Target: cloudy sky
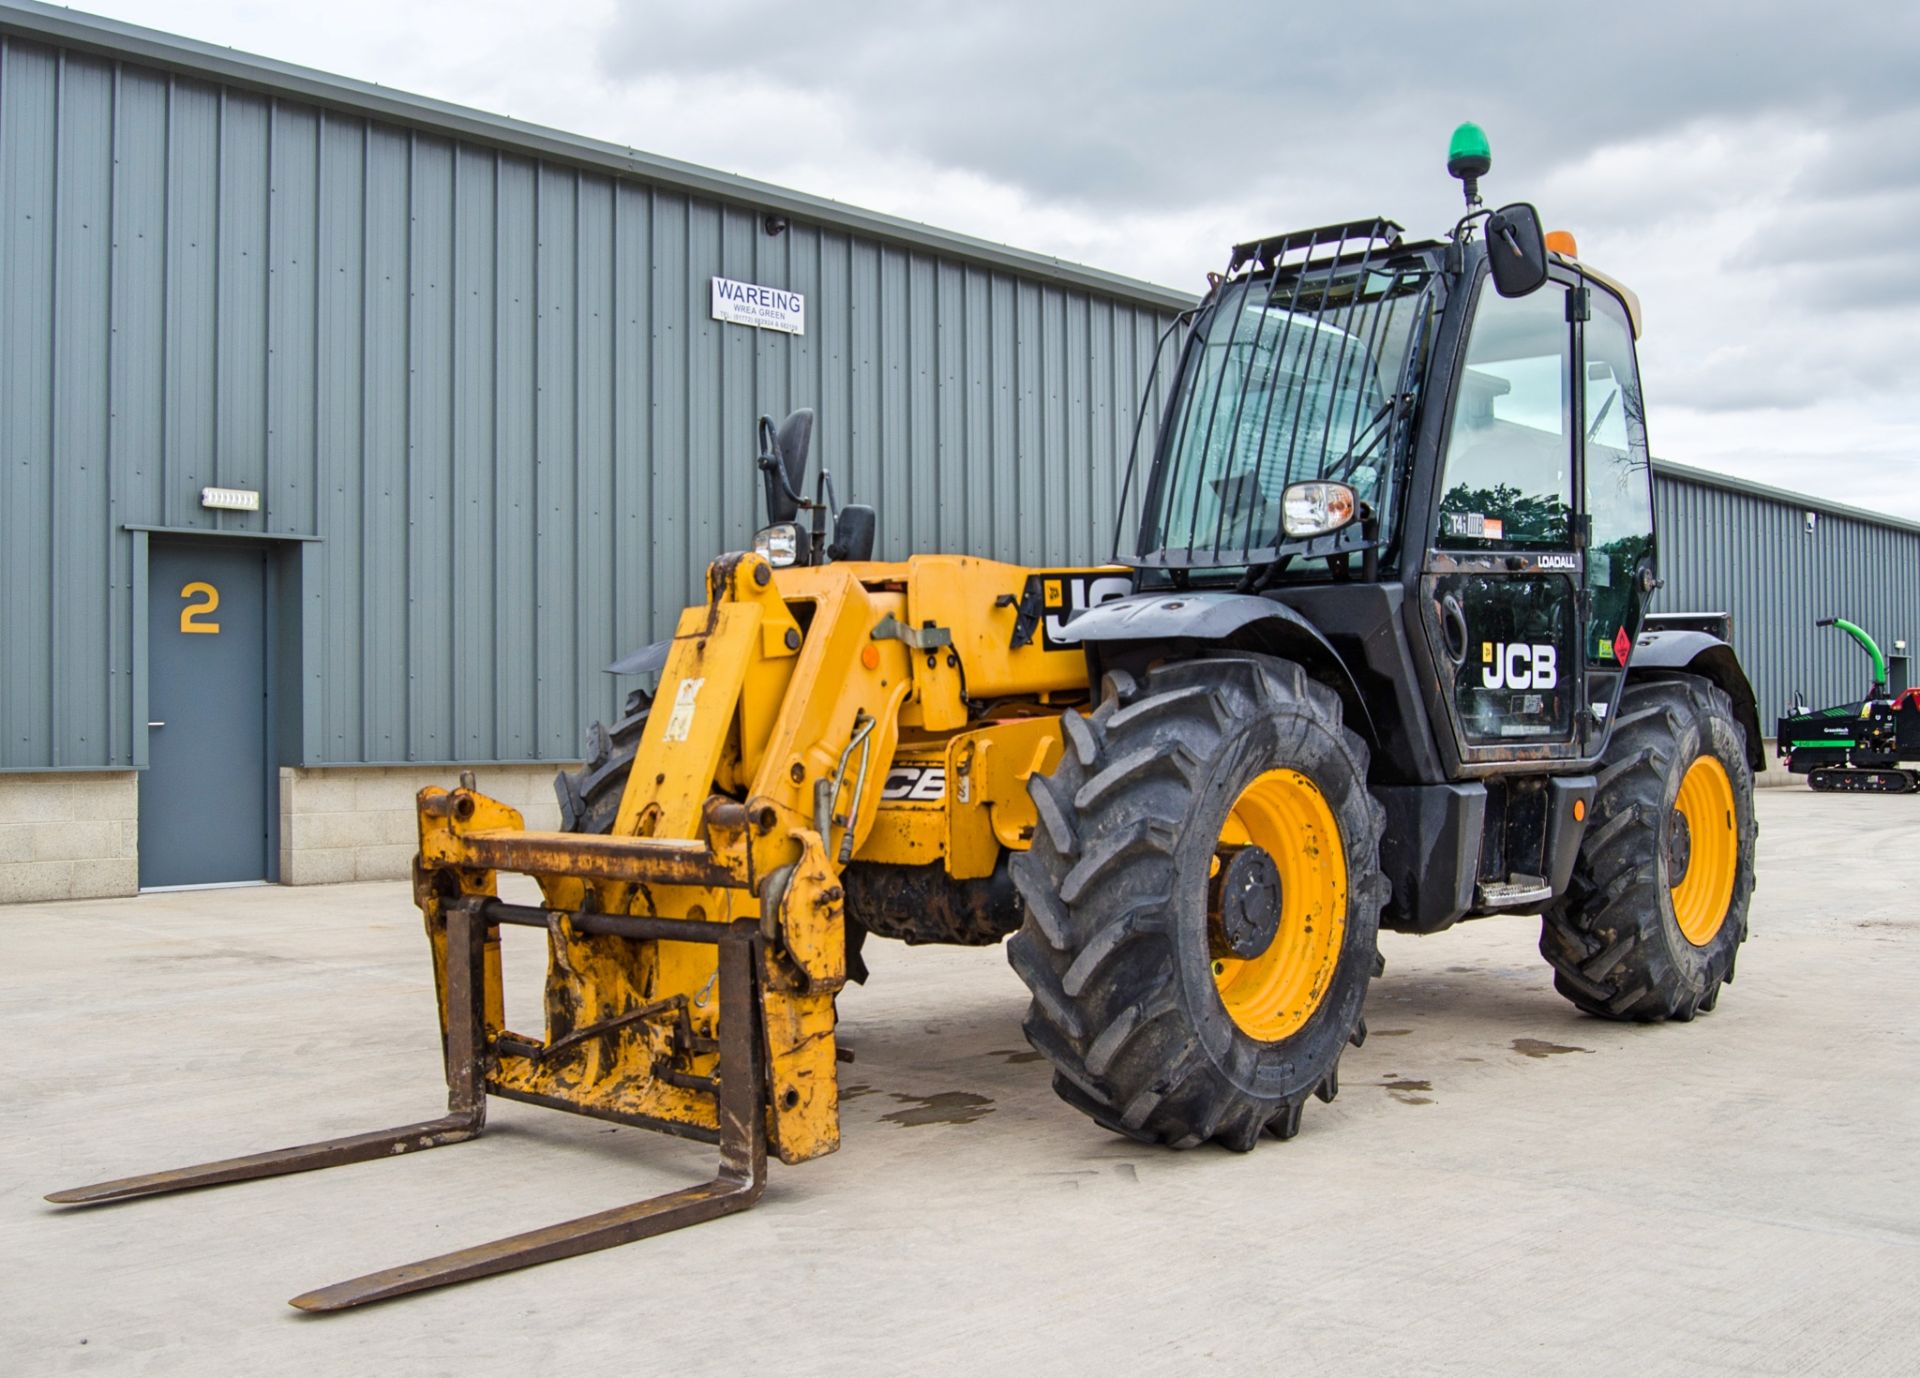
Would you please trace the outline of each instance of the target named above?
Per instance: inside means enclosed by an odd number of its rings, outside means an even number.
[[[1891,0],[1819,5],[1621,0],[1596,8],[1454,0],[1450,5],[1309,6],[1218,0],[1204,6],[988,0],[542,0],[338,0],[302,7],[252,0],[86,0],[81,9],[601,138],[1197,292],[1236,238],[1382,212],[1426,236],[1457,216],[1458,188],[1443,172],[1447,134],[1461,118],[1483,123],[1495,149],[1488,198],[1534,200],[1549,225],[1574,230],[1585,258],[1634,286],[1646,307],[1642,358],[1655,454],[1920,520],[1920,5]]]

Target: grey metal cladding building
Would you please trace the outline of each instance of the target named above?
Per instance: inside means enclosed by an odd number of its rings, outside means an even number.
[[[290,883],[403,875],[414,848],[413,792],[459,763],[482,766],[484,788],[551,824],[553,765],[575,759],[584,724],[613,710],[619,689],[599,668],[669,626],[713,553],[745,545],[757,520],[752,421],[808,403],[820,410],[815,454],[836,472],[840,496],[878,506],[882,556],[943,547],[1033,563],[1078,563],[1107,555],[1138,398],[1162,327],[1192,300],[1175,292],[723,174],[23,0],[0,0],[0,865],[0,900],[128,893],[142,885],[267,878]],[[1728,608],[1768,720],[1798,687],[1820,702],[1859,692],[1857,652],[1811,619],[1841,613],[1892,644],[1920,632],[1920,527],[1669,465],[1655,465],[1666,608]],[[715,276],[802,294],[804,334],[713,319]],[[258,512],[204,507],[206,487],[257,492]]]
[[[51,7],[0,5],[0,488],[7,592],[0,606],[0,769],[41,777],[6,781],[22,824],[82,811],[81,794],[123,814],[168,710],[149,681],[148,568],[161,548],[204,533],[266,550],[271,768],[414,766],[404,779],[311,793],[328,814],[399,812],[427,763],[554,762],[577,757],[583,724],[609,712],[615,687],[599,668],[670,623],[713,553],[749,542],[759,507],[752,457],[755,416],[817,406],[816,455],[834,470],[840,496],[878,507],[881,555],[943,546],[1044,563],[1106,555],[1116,521],[1114,472],[1160,330],[1191,299],[1141,283],[728,176]],[[265,873],[295,880],[396,873],[407,840],[391,816],[375,841],[344,819],[303,827],[298,772],[266,790]],[[131,848],[62,858],[59,840],[33,843],[0,896],[132,889]],[[803,293],[804,335],[720,323],[708,312],[715,275]],[[203,509],[205,486],[258,490],[260,512]],[[44,772],[116,772],[76,793]],[[511,772],[493,771],[488,786],[514,798]],[[524,792],[544,804],[550,766]]]
[[[1656,611],[1721,610],[1734,614],[1734,644],[1753,684],[1764,728],[1770,733],[1797,690],[1819,707],[1862,696],[1871,677],[1867,660],[1849,638],[1830,629],[1815,630],[1816,619],[1839,616],[1854,622],[1874,636],[1888,656],[1890,680],[1897,689],[1913,685],[1912,646],[1920,636],[1920,523],[1665,461],[1654,461],[1660,572],[1665,584],[1655,598]]]

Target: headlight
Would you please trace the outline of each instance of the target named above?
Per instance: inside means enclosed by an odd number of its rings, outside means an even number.
[[[797,523],[781,523],[761,529],[754,537],[754,550],[775,567],[786,567],[794,565],[798,561],[801,545],[801,534]]]
[[[1291,537],[1308,537],[1326,534],[1345,526],[1354,519],[1357,504],[1353,489],[1342,483],[1317,481],[1291,484],[1283,491],[1281,523],[1284,534]]]

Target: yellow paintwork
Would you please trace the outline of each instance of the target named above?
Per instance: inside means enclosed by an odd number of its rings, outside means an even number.
[[[1669,891],[1675,918],[1683,936],[1694,946],[1704,946],[1719,932],[1730,906],[1737,870],[1737,821],[1732,785],[1724,767],[1715,757],[1701,754],[1683,775],[1674,810],[1685,818],[1692,850],[1686,875]]]
[[[1259,846],[1272,857],[1280,876],[1281,910],[1277,933],[1263,954],[1247,959],[1215,954],[1214,973],[1223,1004],[1236,1024],[1253,1038],[1272,1043],[1294,1035],[1315,1012],[1332,981],[1344,940],[1348,879],[1341,836],[1331,809],[1314,781],[1294,770],[1266,771],[1249,784],[1234,803],[1219,837],[1223,847]]]
[[[838,1147],[838,1112],[834,998],[846,979],[842,858],[910,864],[945,861],[956,879],[990,875],[1005,849],[1027,846],[1035,821],[1026,781],[1059,760],[1058,702],[1086,695],[1086,663],[1078,648],[1049,649],[1042,636],[1011,646],[1028,569],[965,557],[920,555],[900,564],[862,563],[775,570],[756,554],[718,559],[708,571],[707,601],[681,615],[609,839],[527,831],[519,813],[471,789],[422,791],[416,892],[441,976],[447,902],[496,893],[497,866],[533,874],[549,911],[545,1027],[537,1037],[504,1029],[497,932],[487,942],[485,1005],[492,1090],[662,1127],[713,1131],[715,1102],[699,1081],[715,1074],[716,948],[706,944],[580,933],[565,915],[581,910],[712,921],[757,920],[765,940],[758,986],[767,1058],[769,1142],[785,1162],[800,1162]],[[945,788],[930,799],[882,800],[890,769],[907,763],[944,771]],[[572,1035],[667,1000],[675,1010],[629,1021],[542,1053]],[[1067,579],[1091,571],[1046,571],[1056,606]],[[816,792],[827,781],[825,832],[818,825]],[[847,749],[865,731],[866,780],[859,784],[861,751]]]

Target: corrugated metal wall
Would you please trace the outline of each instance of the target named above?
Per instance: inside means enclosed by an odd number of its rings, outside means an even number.
[[[1808,534],[1805,506],[1685,479],[1656,467],[1655,499],[1662,587],[1654,604],[1658,611],[1731,611],[1734,617],[1734,645],[1753,683],[1764,729],[1769,734],[1797,688],[1818,708],[1862,695],[1871,677],[1869,660],[1852,639],[1833,629],[1813,626],[1817,618],[1841,616],[1866,629],[1890,656],[1898,639],[1920,644],[1920,532],[1823,512]]]
[[[1108,554],[1135,407],[1167,309],[805,222],[769,237],[756,210],[9,36],[0,39],[0,743],[0,769],[134,764],[133,541],[126,524],[320,536],[301,551],[305,626],[300,760],[321,763],[565,759],[616,695],[598,667],[670,626],[712,554],[747,544],[760,514],[752,457],[756,415],[817,407],[816,458],[834,470],[840,497],[877,506],[882,557],[944,547],[1030,562],[1081,562]],[[708,282],[715,273],[805,293],[808,333],[795,337],[712,321]],[[198,506],[203,484],[260,489],[261,514],[210,514]]]

